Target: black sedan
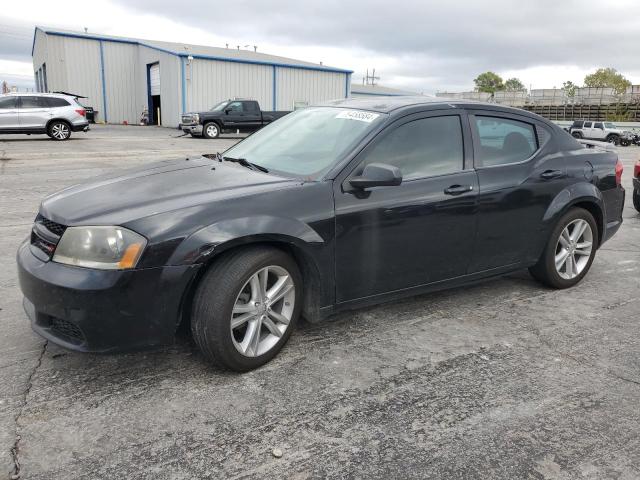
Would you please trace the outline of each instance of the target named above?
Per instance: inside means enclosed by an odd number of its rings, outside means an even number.
[[[313,322],[338,311],[449,287],[529,267],[533,276],[552,288],[572,287],[587,274],[597,249],[620,228],[624,198],[621,182],[622,165],[611,150],[586,147],[547,120],[525,111],[488,104],[405,97],[382,99],[348,99],[296,111],[242,141],[222,154],[161,162],[76,185],[44,199],[30,236],[18,250],[19,276],[25,307],[35,331],[52,341],[75,350],[103,352],[170,343],[181,323],[187,323],[204,356],[221,366],[240,371],[256,368],[275,356],[288,339],[300,315]]]

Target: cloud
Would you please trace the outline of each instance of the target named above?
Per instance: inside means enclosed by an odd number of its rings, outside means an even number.
[[[490,69],[505,76],[520,76],[525,84],[540,88],[558,86],[566,79],[581,83],[586,73],[600,66],[612,66],[636,83],[640,83],[640,55],[636,55],[635,46],[640,44],[640,4],[634,0],[607,2],[605,11],[601,0],[539,0],[532,2],[517,0],[485,0],[481,2],[443,2],[439,0],[407,0],[400,2],[373,0],[326,0],[319,2],[284,0],[236,0],[232,3],[215,3],[208,0],[193,0],[187,3],[173,0],[95,0],[89,10],[81,0],[70,0],[63,15],[58,13],[55,4],[41,0],[33,0],[35,7],[18,15],[5,11],[0,19],[0,33],[13,26],[13,36],[0,45],[0,57],[29,60],[33,22],[80,30],[87,25],[92,32],[223,46],[258,45],[260,51],[356,70],[352,81],[359,82],[366,68],[375,67],[382,77],[383,84],[427,92],[472,88],[475,76]]]

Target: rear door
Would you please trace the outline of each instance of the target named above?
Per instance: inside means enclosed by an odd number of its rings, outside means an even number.
[[[49,107],[45,97],[31,95],[31,96],[19,96],[18,113],[20,127],[24,129],[32,129],[36,130],[44,129],[49,119],[51,119],[53,115]]]
[[[508,113],[470,109],[470,122],[474,140],[474,158],[479,180],[479,205],[476,247],[469,271],[474,273],[537,260],[538,250],[543,232],[543,217],[551,202],[561,190],[571,182],[567,179],[565,161],[550,145],[551,133],[544,124],[529,117]]]
[[[17,97],[13,96],[4,96],[0,98],[0,129],[15,129],[19,128],[19,124],[17,104]]]
[[[244,107],[244,115],[242,119],[241,131],[251,132],[256,130],[262,127],[262,117],[258,102],[256,101],[243,101]]]
[[[593,122],[589,121],[585,121],[584,123],[583,130],[583,136],[586,138],[590,139],[594,138],[593,126]]]
[[[448,111],[444,113],[433,112],[414,115],[399,120],[385,129],[358,155],[354,166],[335,182],[336,242],[336,296],[338,303],[432,283],[464,275],[472,255],[476,224],[477,175],[472,166],[469,128],[464,112]],[[403,179],[401,185],[354,191],[350,189],[348,181],[351,176],[359,175],[366,164],[375,162],[396,166],[402,171]]]
[[[593,124],[592,133],[592,138],[596,139],[601,140],[606,138],[606,135],[603,122],[596,122]]]

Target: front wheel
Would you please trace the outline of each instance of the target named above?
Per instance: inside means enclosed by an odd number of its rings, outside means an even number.
[[[232,252],[214,264],[202,279],[194,297],[191,324],[191,329],[194,340],[207,359],[219,366],[236,371],[247,371],[263,365],[272,359],[288,340],[300,314],[302,299],[302,278],[296,263],[290,256],[279,250],[271,247],[255,247]]]
[[[618,135],[612,134],[607,137],[607,142],[617,145],[619,144],[620,138]]]
[[[220,131],[219,126],[215,123],[214,122],[210,122],[210,123],[205,124],[203,128],[203,136],[208,139],[213,139],[219,137],[220,133]]]
[[[71,131],[70,127],[66,122],[60,121],[53,121],[49,126],[47,132],[48,136],[54,140],[59,141],[63,141],[68,139],[71,135]]]
[[[538,263],[529,269],[534,278],[551,287],[560,289],[572,287],[582,280],[590,268],[596,252],[598,239],[597,226],[591,213],[581,208],[574,208],[568,212],[560,219],[550,237],[547,245]]]
[[[632,195],[633,203],[634,206],[637,211],[640,212],[640,191],[636,190],[634,190]]]

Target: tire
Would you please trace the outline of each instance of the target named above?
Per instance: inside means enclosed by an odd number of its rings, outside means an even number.
[[[615,145],[618,145],[620,140],[620,139],[619,135],[613,134],[609,134],[611,135],[607,136],[606,141]]]
[[[549,238],[548,242],[538,263],[529,269],[533,277],[547,286],[558,289],[562,289],[572,287],[581,281],[590,269],[598,246],[598,229],[594,218],[589,211],[579,208],[573,208],[561,217]],[[567,228],[572,237],[577,232],[571,229],[584,224],[585,221],[589,229],[585,228],[584,233],[575,239],[568,238],[575,243],[569,242],[568,248],[564,247],[562,242],[566,242],[567,236],[562,237],[566,240],[561,241],[560,237]],[[556,260],[560,254],[573,251],[582,253],[568,253],[565,262],[560,264],[560,268],[556,267]],[[585,245],[590,242],[590,251]],[[573,271],[568,265],[573,262]],[[588,255],[584,254],[588,251]]]
[[[582,133],[578,131],[575,131],[571,133],[572,136],[577,139],[582,139],[583,137]]]
[[[202,134],[204,138],[211,139],[218,138],[220,134],[220,128],[218,124],[214,122],[209,122],[204,125]]]
[[[71,134],[71,128],[69,124],[64,121],[59,121],[57,120],[50,123],[47,129],[47,135],[54,140],[59,141],[64,141],[70,138]]]
[[[296,325],[302,307],[302,278],[297,264],[289,255],[273,247],[258,246],[245,248],[229,253],[213,264],[201,279],[194,296],[191,320],[191,330],[194,341],[207,359],[217,366],[240,372],[248,371],[263,365],[275,357],[287,341]],[[264,291],[260,286],[265,268],[267,272],[267,293],[279,281],[283,283],[285,295],[272,304],[254,295],[254,285],[257,291]],[[237,327],[232,328],[232,320],[240,320]],[[288,324],[279,322],[281,318],[288,319]],[[289,275],[288,280],[283,280],[285,273]],[[272,332],[277,328],[279,337]],[[251,317],[243,322],[241,317]],[[257,337],[250,332],[260,332]]]
[[[640,212],[640,191],[636,190],[634,190],[632,195],[633,203],[634,206],[637,211]]]

